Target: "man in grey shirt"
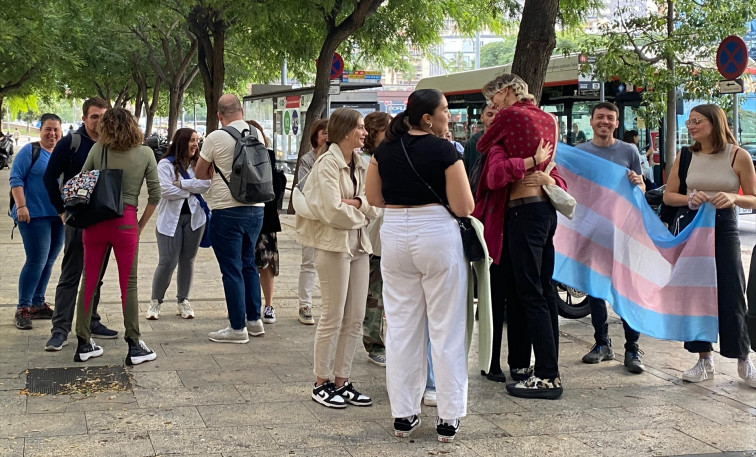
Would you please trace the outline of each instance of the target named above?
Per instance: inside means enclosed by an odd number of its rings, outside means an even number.
[[[620,165],[628,169],[628,180],[637,185],[645,192],[645,185],[642,178],[640,160],[637,152],[631,145],[618,140],[613,136],[614,132],[619,125],[619,110],[613,103],[602,102],[592,108],[590,123],[594,133],[593,139],[589,142],[576,145],[577,148]],[[584,363],[595,364],[601,361],[614,359],[614,354],[608,334],[608,315],[605,301],[591,296],[587,296],[590,306],[595,343],[591,351],[581,358]],[[641,360],[638,342],[640,333],[634,330],[622,319],[625,335],[625,351],[624,364],[631,373],[642,373],[645,368]]]

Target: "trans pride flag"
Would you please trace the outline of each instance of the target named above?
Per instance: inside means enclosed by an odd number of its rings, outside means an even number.
[[[644,334],[662,339],[682,341],[716,341],[718,333],[717,291],[714,240],[715,208],[710,204],[704,204],[690,225],[676,237],[670,234],[653,210],[648,206],[642,192],[628,180],[626,168],[564,144],[559,144],[555,160],[571,194],[578,203],[573,221],[560,215],[554,242],[556,253],[554,275],[555,280],[608,301],[616,312],[628,322],[632,328]]]

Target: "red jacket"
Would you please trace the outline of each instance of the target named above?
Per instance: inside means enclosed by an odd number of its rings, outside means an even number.
[[[542,138],[553,144],[556,138],[556,124],[553,116],[538,108],[531,102],[518,102],[511,106],[501,109],[478,142],[478,150],[486,157],[475,198],[476,202],[473,215],[484,224],[484,237],[494,263],[499,264],[503,245],[503,232],[511,183],[521,180],[527,175],[524,160],[534,155]],[[566,190],[567,186],[554,167],[550,173],[558,186]],[[537,165],[536,170],[544,171],[549,161]]]

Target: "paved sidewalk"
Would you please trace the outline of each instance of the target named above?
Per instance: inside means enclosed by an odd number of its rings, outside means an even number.
[[[333,411],[310,400],[314,327],[297,323],[297,279],[301,251],[294,239],[292,216],[281,217],[286,229],[279,235],[281,274],[276,280],[277,323],[265,326],[266,335],[241,346],[209,343],[207,333],[227,325],[220,273],[211,251],[203,248],[197,259],[192,301],[197,318],[182,321],[167,302],[158,321],[144,320],[157,253],[153,223],[145,231],[140,244],[139,289],[142,338],[158,355],[157,361],[126,369],[132,377],[132,389],[84,394],[28,396],[19,393],[26,388],[26,369],[93,366],[123,366],[127,346],[123,340],[99,340],[106,354],[83,365],[73,362],[75,335],[60,353],[42,351],[50,329],[48,321],[34,321],[35,329],[21,332],[13,326],[17,281],[24,257],[19,234],[10,240],[10,218],[0,218],[0,382],[0,456],[143,456],[166,455],[238,456],[500,456],[572,456],[753,455],[741,452],[756,449],[756,391],[738,380],[735,362],[715,355],[718,372],[714,380],[695,385],[681,383],[679,376],[697,360],[683,350],[681,344],[641,337],[647,373],[630,375],[617,360],[589,366],[579,360],[591,347],[593,331],[589,319],[561,321],[560,365],[565,387],[564,397],[558,401],[513,399],[501,385],[487,381],[477,372],[477,339],[470,353],[469,411],[453,444],[439,444],[435,435],[435,408],[424,407],[422,428],[410,441],[393,437],[384,369],[368,363],[365,351],[360,348],[355,358],[353,379],[359,388],[374,399],[374,406]],[[123,331],[115,264],[111,263],[105,282],[100,312],[108,326]],[[622,326],[613,314],[609,333],[614,337],[618,360],[622,358]],[[52,301],[59,271],[59,259],[48,288],[48,301]],[[0,171],[0,195],[7,195],[7,169]],[[319,293],[316,288],[315,316],[320,314]],[[165,296],[176,294],[173,285]]]

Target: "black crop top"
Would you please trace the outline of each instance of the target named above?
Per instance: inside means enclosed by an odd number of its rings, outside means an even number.
[[[401,143],[397,140],[393,142],[383,141],[373,153],[379,165],[379,172],[382,183],[382,193],[385,203],[391,205],[400,205],[415,206],[438,203],[438,199],[432,193],[420,180],[411,168],[403,151]],[[405,133],[402,138],[408,154],[415,168],[422,177],[441,198],[447,205],[445,170],[461,158],[454,145],[447,140],[429,134],[416,136]]]

